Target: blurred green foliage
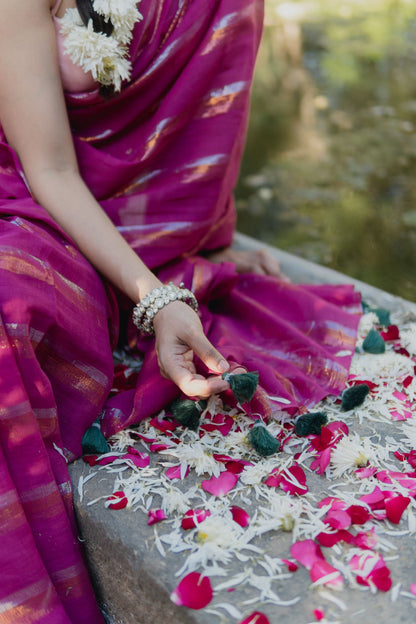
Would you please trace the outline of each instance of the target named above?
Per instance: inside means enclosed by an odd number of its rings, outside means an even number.
[[[286,2],[266,0],[267,8],[265,31],[259,57],[253,91],[251,121],[237,194],[240,229],[265,241],[341,271],[412,300],[416,300],[415,260],[416,242],[416,3],[403,0],[332,1],[318,0]]]

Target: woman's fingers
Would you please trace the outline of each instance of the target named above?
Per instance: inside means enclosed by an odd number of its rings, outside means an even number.
[[[216,263],[223,262],[234,262],[237,273],[251,273],[263,275],[270,275],[287,282],[290,282],[289,278],[281,271],[279,262],[265,249],[250,251],[235,250],[231,248],[228,248],[207,256],[211,261]]]

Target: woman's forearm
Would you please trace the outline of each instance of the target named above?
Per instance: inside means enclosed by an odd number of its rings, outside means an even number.
[[[160,281],[144,264],[124,239],[104,212],[83,181],[77,171],[46,170],[29,174],[28,179],[31,190],[37,201],[46,209],[62,228],[74,241],[85,256],[97,270],[136,303],[154,288],[160,285]]]

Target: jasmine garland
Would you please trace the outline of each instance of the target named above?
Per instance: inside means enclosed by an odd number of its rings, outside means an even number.
[[[95,0],[93,4],[94,10],[113,24],[114,30],[110,36],[94,31],[91,19],[87,26],[84,25],[77,9],[67,9],[61,21],[61,31],[65,38],[65,53],[69,55],[72,61],[83,69],[86,73],[91,72],[94,79],[102,85],[108,86],[113,85],[115,91],[120,91],[122,82],[130,78],[131,70],[131,64],[128,58],[128,45],[132,39],[132,35],[135,24],[143,18],[137,8],[137,0]]]

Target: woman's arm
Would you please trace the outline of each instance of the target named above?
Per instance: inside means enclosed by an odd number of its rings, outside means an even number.
[[[80,176],[68,120],[58,67],[55,33],[50,12],[50,0],[0,0],[0,119],[8,141],[18,155],[33,195],[71,237],[85,256],[98,270],[136,303],[161,282],[145,266],[119,233],[92,195]],[[217,377],[205,379],[195,373],[192,361],[192,351],[198,354],[210,369],[218,374],[228,367],[221,356],[204,336],[198,316],[183,302],[173,302],[160,311],[155,318],[158,357],[162,372],[176,383],[186,394],[204,396],[227,389],[228,385]]]

